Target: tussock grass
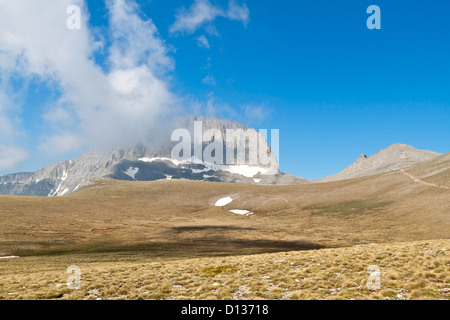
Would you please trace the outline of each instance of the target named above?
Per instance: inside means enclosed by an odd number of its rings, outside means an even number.
[[[228,271],[232,271],[234,272],[238,270],[238,268],[234,266],[230,266],[226,265],[225,266],[213,267],[209,267],[202,270],[203,273],[208,274],[217,274]]]
[[[0,299],[150,299],[154,300],[189,299],[328,299],[384,299],[388,300],[419,299],[450,299],[450,239],[364,246],[241,256],[198,258],[154,258],[145,253],[122,254],[96,253],[41,257],[28,257],[0,261]],[[68,275],[64,272],[69,265],[78,265],[81,269],[81,290],[70,290],[66,285]],[[368,277],[367,270],[368,265],[378,265],[381,270],[381,289],[372,291],[366,286]]]

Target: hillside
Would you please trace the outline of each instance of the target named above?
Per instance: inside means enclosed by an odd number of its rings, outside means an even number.
[[[376,242],[408,241],[449,238],[450,213],[449,190],[419,183],[399,171],[349,180],[301,185],[272,186],[168,180],[149,182],[134,182],[104,179],[64,197],[48,198],[0,197],[0,214],[2,221],[0,232],[0,247],[3,254],[31,255],[36,254],[49,254],[53,252],[117,251],[150,250],[156,255],[199,254],[242,254],[352,245]],[[231,197],[234,201],[223,208],[215,207],[215,202],[224,197]],[[234,209],[252,212],[248,217],[235,214],[229,211]],[[445,179],[447,170],[432,176],[435,180]]]
[[[342,180],[384,173],[412,166],[432,159],[440,155],[439,153],[432,151],[424,150],[420,150],[405,144],[394,144],[385,149],[381,150],[368,158],[365,154],[360,155],[355,162],[337,174],[316,180],[315,182],[322,182]]]
[[[436,184],[442,186],[446,186],[450,188],[450,153],[442,155],[407,169],[405,171],[415,177],[419,178],[424,181],[429,183]]]

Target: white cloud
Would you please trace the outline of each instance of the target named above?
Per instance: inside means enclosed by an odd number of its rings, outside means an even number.
[[[213,92],[209,93],[206,101],[199,101],[195,98],[188,103],[188,110],[195,116],[199,116],[216,117],[230,120],[239,121],[241,117],[237,111],[225,102],[215,97]]]
[[[73,120],[73,115],[67,110],[60,107],[54,107],[56,108],[51,108],[48,112],[43,114],[43,119],[48,122],[50,123],[62,125],[68,125],[73,123],[74,119]]]
[[[195,32],[198,28],[208,22],[215,21],[216,17],[223,14],[222,10],[212,5],[209,0],[195,0],[191,6],[188,11],[184,8],[179,10],[179,11],[176,15],[176,20],[170,27],[170,33],[182,32],[186,32],[191,34]]]
[[[269,118],[275,110],[262,104],[246,104],[242,105],[237,108],[231,106],[226,102],[215,96],[214,92],[209,92],[205,101],[200,101],[193,97],[187,104],[187,109],[195,116],[201,116],[216,117],[229,120],[248,125],[258,125]]]
[[[170,26],[169,33],[183,33],[192,34],[200,28],[206,25],[210,30],[214,30],[216,34],[217,32],[214,27],[211,27],[211,23],[218,17],[222,17],[228,19],[242,22],[246,26],[249,20],[249,10],[245,4],[241,6],[234,0],[229,0],[228,9],[224,10],[218,6],[214,6],[209,0],[195,0],[189,9],[183,8],[178,11],[175,22]]]
[[[15,130],[13,125],[12,124],[10,119],[7,115],[5,109],[4,111],[0,102],[0,140],[1,138],[0,142],[4,143],[8,140],[10,140],[14,134]]]
[[[25,79],[39,79],[59,88],[63,95],[42,117],[51,124],[51,132],[44,138],[43,149],[58,153],[63,153],[75,150],[85,145],[99,145],[104,146],[123,143],[138,142],[156,134],[158,119],[171,113],[176,102],[176,98],[171,92],[164,78],[167,72],[173,69],[173,62],[168,54],[168,50],[151,20],[143,17],[134,1],[108,0],[111,43],[107,46],[93,36],[87,25],[88,13],[83,12],[81,30],[70,30],[66,29],[67,7],[74,4],[86,8],[84,0],[42,0],[38,1],[16,0],[14,1],[0,1],[0,74],[4,78],[13,73]],[[106,52],[107,72],[96,64],[92,57],[95,52],[99,48]],[[11,126],[12,120],[0,107],[0,123]],[[0,86],[0,98],[4,91]]]
[[[230,0],[228,10],[226,16],[228,19],[232,20],[241,21],[244,25],[246,27],[249,21],[249,10],[245,3],[241,6],[237,4],[235,0]]]
[[[173,63],[172,59],[168,57],[168,50],[163,41],[158,34],[158,30],[150,18],[143,19],[138,15],[139,10],[135,2],[120,0],[108,0],[110,13],[111,32],[113,37],[114,43],[110,51],[110,60],[116,68],[132,68],[142,64],[146,65],[154,72],[159,72],[164,73],[165,71],[173,69]]]
[[[17,139],[24,135],[19,116],[20,109],[16,107],[20,101],[15,93],[11,91],[9,80],[10,75],[6,72],[0,72],[0,171],[16,168],[19,164],[27,159],[28,155],[26,151],[17,145]],[[0,65],[5,62],[4,56],[0,53]]]
[[[198,46],[202,48],[209,49],[210,49],[210,45],[208,40],[205,35],[202,35],[200,36],[196,39],[197,41]]]
[[[47,125],[45,135],[36,138],[42,141],[42,151],[54,153],[66,153],[90,146],[105,146],[140,142],[157,137],[167,117],[176,117],[178,98],[171,92],[167,78],[174,65],[169,49],[161,38],[154,23],[142,14],[134,0],[107,0],[106,4],[109,11],[109,23],[108,34],[100,34],[89,29],[85,0],[44,0],[34,1],[24,0],[0,1],[0,170],[8,170],[25,161],[28,155],[18,141],[25,135],[20,120],[20,105],[25,100],[26,88],[20,90],[10,85],[11,79],[22,79],[25,85],[31,80],[47,84],[62,94],[59,98],[40,112]],[[177,20],[171,27],[171,32],[192,33],[203,26],[209,35],[219,36],[213,23],[217,17],[248,23],[249,15],[246,5],[240,5],[231,0],[226,11],[212,4],[207,0],[196,0],[189,10],[181,10],[177,15]],[[83,9],[81,30],[67,30],[67,6],[76,4]],[[223,102],[217,105],[212,97],[202,108],[208,114],[236,116],[236,112]],[[97,53],[104,56],[106,66],[99,66],[92,57]],[[215,77],[208,76],[203,79],[204,84],[215,85]],[[209,46],[208,39],[204,36],[197,39],[205,48]]]
[[[214,77],[209,75],[206,76],[206,77],[202,79],[202,82],[207,85],[211,86],[215,86],[216,85],[216,81]]]
[[[49,153],[59,153],[63,154],[82,148],[85,142],[82,137],[75,133],[64,132],[62,133],[57,133],[47,137],[46,142],[42,146],[43,150]]]
[[[211,36],[218,37],[220,37],[220,35],[216,27],[211,23],[208,23],[204,28],[207,33]]]
[[[0,171],[6,170],[10,170],[15,168],[21,163],[28,159],[29,155],[24,149],[19,147],[11,146],[0,145]]]
[[[241,108],[245,117],[246,120],[250,122],[257,123],[261,122],[265,120],[270,116],[273,111],[272,109],[268,108],[263,105],[242,105]]]

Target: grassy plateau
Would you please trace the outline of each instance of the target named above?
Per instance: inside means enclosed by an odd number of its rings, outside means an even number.
[[[440,170],[431,171],[422,165],[403,172],[399,171],[344,181],[300,185],[270,186],[182,181],[127,182],[103,179],[70,195],[56,198],[0,197],[0,299],[449,299],[450,293],[450,200],[450,190],[441,186],[448,186],[448,164],[439,159]],[[71,264],[80,267],[81,289],[71,289],[66,286],[69,275],[66,271]],[[368,268],[371,264],[380,268],[380,289],[367,288]],[[230,196],[234,201],[222,208],[215,206],[216,200]],[[242,216],[228,211],[234,209],[251,211],[254,215]]]

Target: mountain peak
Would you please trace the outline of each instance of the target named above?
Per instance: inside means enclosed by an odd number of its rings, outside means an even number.
[[[85,153],[75,160],[62,162],[50,165],[36,172],[27,174],[13,174],[0,177],[0,195],[55,196],[61,196],[73,192],[99,178],[111,178],[119,180],[140,181],[150,181],[170,178],[217,182],[239,182],[255,184],[289,184],[304,183],[305,180],[284,173],[280,173],[276,156],[271,150],[266,138],[255,130],[238,123],[217,118],[198,117],[182,117],[167,130],[170,131],[172,127],[185,129],[191,133],[191,142],[196,141],[196,121],[201,121],[200,136],[200,153],[206,152],[209,142],[205,142],[203,133],[208,129],[219,131],[224,138],[228,129],[243,130],[244,135],[234,135],[238,150],[234,149],[234,164],[228,164],[228,158],[223,162],[211,162],[204,159],[197,162],[195,156],[184,160],[172,159],[172,151],[179,142],[172,142],[170,133],[167,134],[167,139],[147,145],[141,144],[115,147],[109,150],[92,150]],[[262,164],[244,161],[247,164],[241,164],[237,161],[238,157],[244,155],[244,159],[250,158],[250,150],[259,151],[258,147],[267,151],[268,163]],[[245,133],[251,133],[257,139],[246,139]],[[210,153],[217,153],[216,149],[209,148]],[[190,147],[194,146],[189,141],[186,145]]]
[[[337,174],[317,180],[320,182],[342,180],[378,174],[408,167],[421,162],[429,160],[442,154],[432,151],[420,150],[406,144],[397,143],[386,148],[369,157],[365,154],[360,155],[356,161],[352,164]]]
[[[360,155],[357,159],[356,162],[358,162],[363,161],[368,159],[366,158],[368,158],[366,154],[364,154]]]

